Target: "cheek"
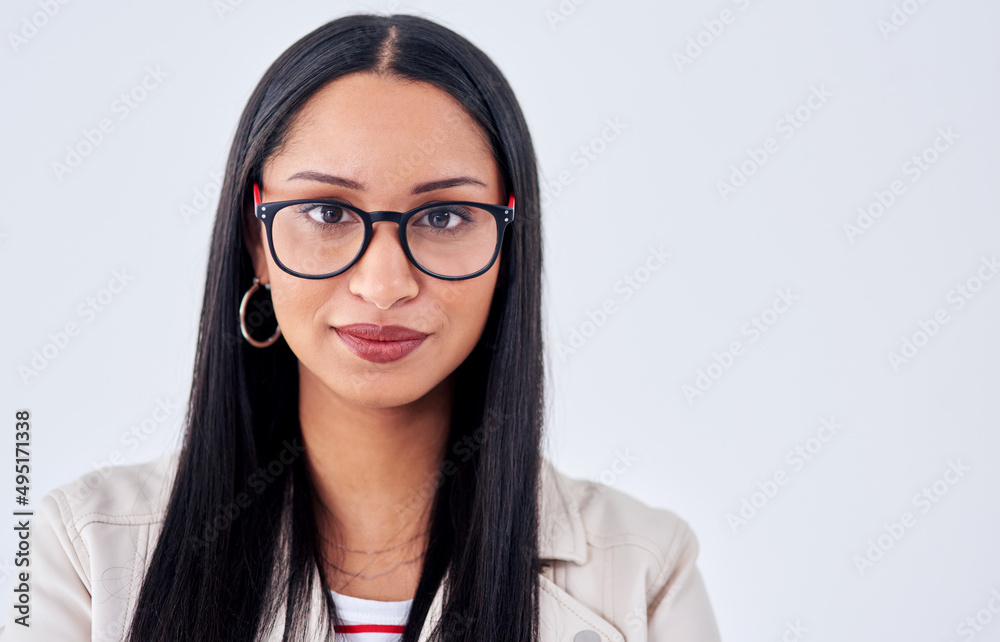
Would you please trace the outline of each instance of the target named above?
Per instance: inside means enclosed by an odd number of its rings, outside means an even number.
[[[272,279],[272,302],[277,320],[287,341],[291,344],[308,342],[313,330],[310,326],[314,323],[318,309],[328,297],[321,288],[308,287],[311,283],[283,274]]]
[[[484,282],[480,283],[478,278],[469,283],[467,287],[458,288],[449,292],[444,299],[448,308],[446,312],[460,331],[464,341],[469,349],[479,340],[490,312],[490,308],[494,292],[496,277],[495,271],[491,271],[481,276]]]

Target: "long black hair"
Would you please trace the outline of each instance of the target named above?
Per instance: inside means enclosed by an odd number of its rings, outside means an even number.
[[[301,640],[310,615],[310,593],[320,581],[326,598],[319,619],[327,629],[338,620],[320,560],[313,488],[300,448],[297,359],[283,339],[261,350],[240,339],[238,305],[255,276],[244,234],[253,223],[251,187],[266,163],[283,145],[291,119],[317,90],[336,78],[355,72],[377,73],[430,83],[456,98],[487,135],[507,189],[517,196],[517,217],[504,236],[494,299],[481,340],[456,372],[448,447],[433,498],[430,540],[403,640],[416,642],[434,596],[447,571],[442,615],[433,640],[527,642],[538,637],[538,490],[544,408],[541,315],[541,233],[536,162],[528,128],[510,86],[493,62],[467,39],[432,21],[409,15],[350,15],[327,23],[296,42],[271,65],[255,89],[241,117],[229,155],[213,232],[193,379],[183,443],[161,530],[137,600],[127,637],[132,642],[252,640],[279,624],[278,609],[285,608],[283,640]],[[266,305],[257,306],[264,311],[254,322],[267,323]]]

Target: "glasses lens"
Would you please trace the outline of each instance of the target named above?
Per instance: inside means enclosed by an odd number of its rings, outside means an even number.
[[[407,243],[416,262],[429,271],[445,276],[461,277],[477,272],[488,264],[494,253],[497,242],[497,225],[494,216],[487,210],[474,206],[450,204],[440,204],[419,212],[409,219],[406,230]]]
[[[280,262],[293,271],[308,275],[315,276],[336,272],[349,264],[361,250],[364,238],[364,223],[358,215],[347,208],[331,203],[302,203],[287,206],[278,211],[272,221],[272,238],[275,252]]]

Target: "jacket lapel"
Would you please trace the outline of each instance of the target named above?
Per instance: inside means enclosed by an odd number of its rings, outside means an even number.
[[[585,637],[588,641],[596,639],[592,636],[575,637],[581,632],[591,631],[597,634],[600,641],[625,642],[625,638],[619,630],[611,623],[574,598],[544,575],[540,575],[539,608],[539,642],[577,642]]]

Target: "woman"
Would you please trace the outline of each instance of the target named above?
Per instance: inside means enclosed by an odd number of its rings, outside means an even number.
[[[492,61],[461,36],[419,17],[354,15],[333,21],[294,43],[266,72],[241,117],[227,166],[213,237],[186,433],[181,453],[147,465],[118,468],[85,499],[59,489],[40,501],[33,530],[36,561],[32,629],[12,624],[17,611],[9,610],[4,639],[242,640],[330,639],[387,640],[714,640],[719,636],[695,562],[697,542],[686,524],[668,511],[649,508],[625,494],[561,475],[540,455],[543,409],[543,353],[540,306],[541,244],[537,171],[529,132],[510,87]]]

